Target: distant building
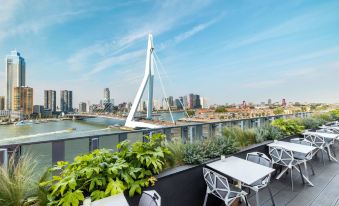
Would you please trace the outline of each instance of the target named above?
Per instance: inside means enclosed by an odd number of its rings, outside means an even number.
[[[285,99],[282,99],[282,106],[285,107],[287,106],[287,103]]]
[[[179,99],[175,99],[175,102],[176,108],[180,110],[183,109],[182,102],[180,101],[183,101]]]
[[[61,90],[60,95],[60,110],[65,113],[72,112],[73,110],[73,95],[72,91],[66,90]]]
[[[188,95],[188,107],[189,109],[193,109],[194,107],[194,93],[193,95],[192,93]]]
[[[208,103],[206,98],[202,97],[200,97],[200,100],[201,108],[206,109],[208,108]]]
[[[169,96],[168,99],[168,103],[170,107],[176,106],[174,104],[174,100],[173,96]]]
[[[25,66],[25,62],[24,58],[20,56],[20,53],[16,51],[12,51],[11,54],[6,56],[6,98],[5,109],[10,110],[12,110],[13,102],[13,92],[15,87],[18,87],[25,86],[25,75],[26,71]]]
[[[272,100],[270,99],[268,99],[268,104],[269,106],[272,105]]]
[[[109,88],[105,88],[104,91],[104,99],[102,103],[104,107],[104,112],[112,112],[113,105],[112,105],[110,97],[110,92]]]
[[[80,102],[79,105],[79,113],[86,113],[87,111],[87,104],[84,102]]]
[[[24,86],[20,86],[22,87],[15,87],[13,91],[13,99],[12,110],[15,111],[22,111],[24,115],[29,115],[33,113],[33,88],[28,87]]]
[[[183,104],[184,108],[188,108],[188,98],[189,97],[185,96],[183,98]]]
[[[0,110],[4,110],[5,108],[5,97],[4,96],[0,96]]]
[[[45,90],[44,93],[44,105],[45,109],[48,109],[52,111],[50,112],[56,112],[56,91],[52,90]]]
[[[43,114],[44,112],[44,106],[42,105],[34,105],[33,108],[33,113],[36,114]]]

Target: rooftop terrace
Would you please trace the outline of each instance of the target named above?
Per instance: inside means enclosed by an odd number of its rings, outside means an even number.
[[[314,185],[314,187],[308,186],[307,184],[303,185],[302,181],[298,172],[294,172],[294,192],[291,191],[290,175],[284,176],[280,180],[276,180],[272,177],[271,183],[271,187],[274,197],[275,202],[277,206],[283,205],[294,206],[335,206],[339,206],[339,163],[333,162],[334,161],[329,162],[327,157],[325,160],[325,166],[322,165],[320,152],[317,157],[312,160],[315,172],[314,176],[310,175],[310,179]],[[260,192],[261,205],[265,206],[272,205],[269,194],[266,188]],[[255,205],[255,194],[252,192],[249,196],[249,202],[251,205]],[[339,147],[337,142],[335,148],[337,155],[339,151]]]

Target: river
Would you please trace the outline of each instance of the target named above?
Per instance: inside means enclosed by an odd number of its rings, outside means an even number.
[[[85,136],[105,134],[115,132],[122,131],[118,128],[108,128],[109,125],[124,125],[124,120],[113,119],[97,118],[90,118],[83,120],[68,120],[52,121],[45,123],[27,125],[23,126],[7,125],[0,125],[0,145],[5,144],[22,143],[32,141],[44,141],[52,139],[65,139],[80,136]],[[163,120],[170,121],[171,117],[170,113],[160,113],[160,115],[153,118]],[[175,121],[185,116],[183,112],[173,112],[173,118]],[[76,130],[71,130],[72,127]]]

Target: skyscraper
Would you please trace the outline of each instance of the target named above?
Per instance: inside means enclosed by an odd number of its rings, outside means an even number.
[[[29,115],[33,113],[33,89],[29,87],[23,86],[19,87],[15,87],[13,91],[13,101],[12,107],[11,107],[13,111],[19,111],[23,112],[24,115]]]
[[[72,112],[73,110],[72,98],[73,99],[72,91],[66,90],[61,90],[60,95],[60,107],[61,111],[66,113],[68,112]]]
[[[20,56],[20,53],[16,51],[12,51],[10,54],[6,56],[6,98],[5,109],[10,110],[12,110],[13,100],[13,96],[14,88],[17,87],[25,86],[25,62],[24,58]]]
[[[80,102],[79,105],[79,113],[83,113],[87,112],[87,106],[85,102]]]
[[[110,96],[110,92],[109,88],[105,88],[104,91],[104,102],[103,100],[104,110],[106,112],[111,112],[112,110],[112,106]]]
[[[52,90],[45,90],[44,93],[44,108],[47,109],[51,110],[51,112],[56,112],[56,91]]]
[[[5,108],[5,97],[4,96],[0,96],[0,110],[4,110]]]

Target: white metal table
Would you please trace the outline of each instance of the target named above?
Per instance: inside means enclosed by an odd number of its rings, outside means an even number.
[[[269,147],[278,147],[283,148],[287,150],[291,151],[295,153],[300,153],[306,156],[312,152],[317,149],[316,147],[305,145],[288,142],[280,141],[275,141],[267,145]],[[309,176],[307,171],[307,167],[306,160],[304,163],[306,175],[302,175],[305,180],[312,186],[314,186],[312,182],[309,180]],[[283,174],[288,170],[288,167],[286,167],[276,178],[276,179],[280,179]]]
[[[265,177],[275,171],[274,169],[242,159],[237,157],[231,156],[231,157],[208,164],[206,166],[220,173],[230,177],[233,179],[246,184],[250,185],[259,180]]]

